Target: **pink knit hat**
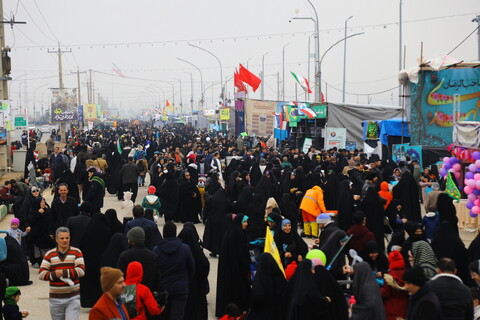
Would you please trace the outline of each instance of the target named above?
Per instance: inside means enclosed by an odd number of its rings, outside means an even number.
[[[12,218],[10,224],[10,225],[14,223],[18,225],[20,225],[20,220],[17,218]]]

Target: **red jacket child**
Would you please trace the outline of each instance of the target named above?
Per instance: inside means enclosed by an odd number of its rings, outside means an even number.
[[[403,257],[399,251],[391,251],[388,257],[390,272],[384,275],[385,284],[381,289],[387,320],[395,320],[398,318],[406,318],[407,308],[408,310],[409,297],[405,287],[404,289],[405,284],[403,280],[403,275],[405,272],[405,265]]]
[[[162,308],[158,306],[157,302],[149,288],[142,284],[141,283],[143,276],[143,268],[141,264],[137,261],[133,261],[127,267],[125,284],[130,285],[136,285],[136,290],[137,312],[139,315],[130,320],[146,320],[146,310],[148,310],[148,313],[153,316],[158,315],[162,312]]]

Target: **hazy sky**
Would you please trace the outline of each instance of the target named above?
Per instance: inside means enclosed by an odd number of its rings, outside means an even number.
[[[175,101],[178,106],[180,99],[179,78],[182,84],[182,102],[190,108],[191,83],[190,72],[193,76],[195,101],[200,99],[200,76],[197,70],[175,57],[183,58],[198,66],[203,74],[204,87],[220,81],[220,69],[217,61],[207,53],[187,45],[187,42],[203,47],[218,56],[223,66],[223,79],[232,77],[235,68],[241,62],[257,75],[261,72],[262,55],[268,52],[265,58],[265,98],[275,100],[277,96],[277,71],[282,81],[282,47],[287,44],[285,51],[285,100],[295,100],[295,82],[289,71],[308,77],[308,39],[315,27],[311,20],[296,20],[289,23],[291,17],[314,17],[314,13],[307,1],[301,0],[203,0],[166,1],[162,0],[84,0],[80,1],[26,0],[4,0],[4,18],[8,19],[14,14],[17,21],[27,21],[26,25],[5,26],[6,44],[11,47],[12,70],[10,86],[10,97],[14,104],[32,109],[35,94],[36,105],[47,104],[48,87],[58,87],[58,69],[57,56],[47,50],[55,50],[59,41],[63,50],[71,49],[72,53],[63,54],[64,87],[71,88],[78,86],[76,76],[70,73],[79,67],[81,71],[92,69],[95,91],[116,107],[139,109],[163,99],[163,93],[152,85],[163,87],[167,99],[173,100],[172,86],[175,86]],[[398,90],[368,96],[364,94],[380,92],[398,86],[397,75],[399,68],[399,0],[350,0],[326,1],[312,0],[319,15],[320,47],[321,54],[344,36],[344,20],[353,15],[348,24],[348,34],[365,33],[347,40],[346,92],[363,95],[346,94],[346,102],[357,103],[398,104]],[[410,68],[416,66],[423,40],[424,56],[433,57],[447,54],[476,28],[477,24],[471,21],[480,11],[480,2],[476,0],[447,1],[443,0],[403,0],[403,43],[406,47],[406,67]],[[343,63],[343,42],[327,53],[322,64],[322,79],[328,83],[327,99],[336,103],[342,99]],[[467,62],[477,60],[477,37],[475,33],[450,55]],[[207,108],[219,100],[220,86],[216,84],[205,92]],[[112,75],[112,63],[116,64],[125,76],[139,79],[130,79]],[[227,84],[227,95],[233,97],[233,82]],[[82,101],[87,102],[86,88],[82,87]],[[312,87],[314,82],[312,58],[310,76]],[[82,85],[86,83],[88,74],[81,74]],[[260,90],[249,95],[253,98],[260,98]],[[298,86],[298,100],[303,99],[304,95]],[[314,53],[314,40],[312,36],[311,52]]]

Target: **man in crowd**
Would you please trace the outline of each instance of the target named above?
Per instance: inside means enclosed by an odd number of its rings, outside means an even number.
[[[123,293],[126,286],[124,279],[123,272],[118,269],[107,267],[102,267],[100,280],[103,294],[91,310],[89,314],[89,319],[94,320],[110,320],[115,319],[128,320],[128,312],[120,297]]]
[[[189,247],[176,237],[176,225],[170,221],[165,224],[163,230],[164,240],[154,249],[159,258],[160,274],[159,290],[169,292],[168,303],[163,313],[171,320],[182,320],[183,318],[189,291],[189,283],[192,279],[195,271],[195,266],[192,254]]]
[[[437,268],[437,275],[433,277],[429,283],[430,289],[439,298],[442,315],[442,319],[473,319],[474,310],[473,305],[473,300],[469,289],[456,274],[457,270],[455,262],[449,258],[443,258],[438,261]]]
[[[50,236],[53,240],[55,230],[63,226],[67,226],[67,222],[70,217],[78,215],[78,210],[79,210],[77,201],[72,197],[68,195],[68,185],[63,183],[58,186],[59,197],[53,200],[51,206],[51,212],[49,224]]]
[[[79,319],[80,307],[80,284],[79,279],[85,275],[85,266],[82,252],[78,249],[70,246],[70,232],[68,228],[64,227],[60,227],[55,231],[55,236],[57,247],[51,250],[46,253],[39,269],[39,280],[49,281],[50,313],[52,319],[61,319],[74,320]]]
[[[138,182],[139,170],[137,166],[134,162],[132,157],[128,157],[128,163],[124,164],[119,173],[121,177],[123,186],[122,187],[122,191],[130,191],[133,193],[131,201],[132,200],[134,204],[135,202],[138,191]]]
[[[128,231],[127,236],[129,247],[126,251],[122,252],[117,263],[117,267],[124,272],[126,272],[127,267],[130,262],[137,261],[142,264],[144,271],[144,275],[141,283],[145,285],[153,292],[158,290],[157,289],[159,278],[159,268],[157,255],[152,251],[146,248],[144,244],[145,240],[145,231],[140,227],[134,227]]]

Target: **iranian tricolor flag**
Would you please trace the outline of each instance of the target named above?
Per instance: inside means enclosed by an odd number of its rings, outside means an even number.
[[[309,81],[304,77],[297,74],[293,72],[291,72],[291,73],[295,79],[301,86],[303,89],[309,93],[313,93],[312,92],[310,88]]]

